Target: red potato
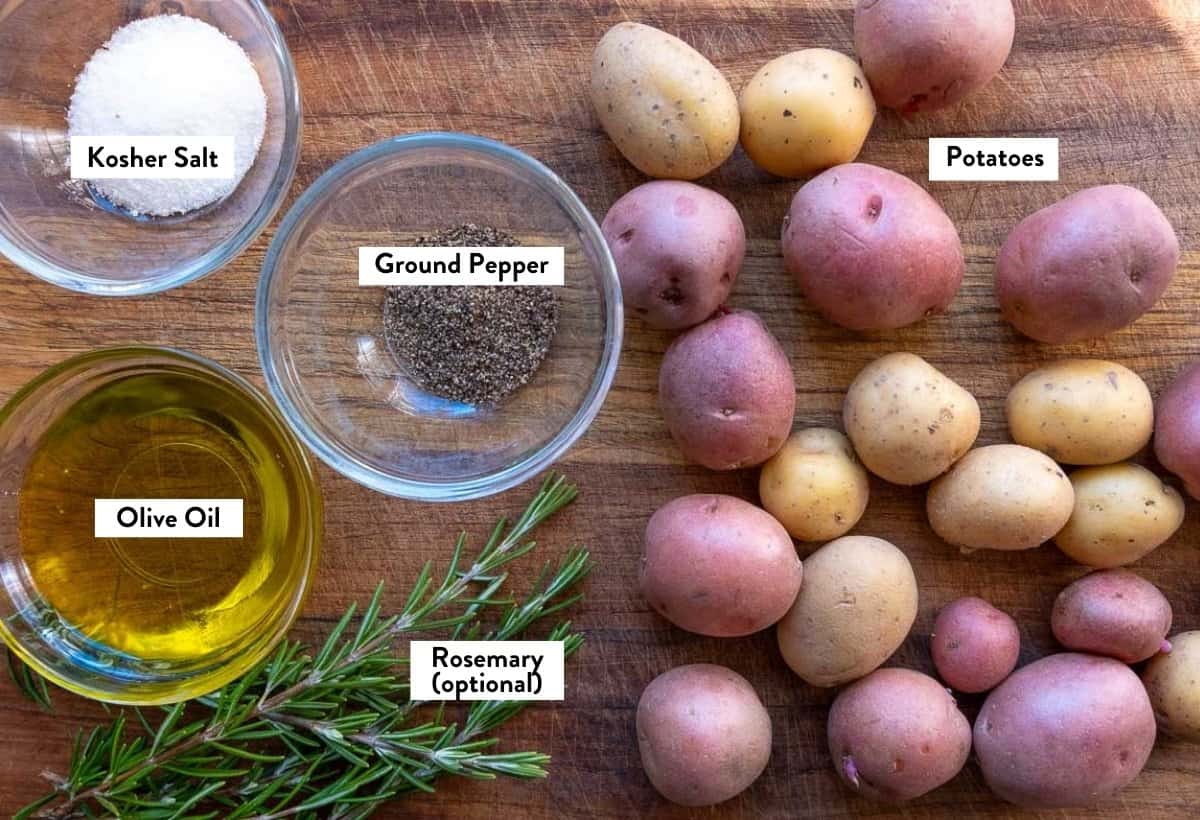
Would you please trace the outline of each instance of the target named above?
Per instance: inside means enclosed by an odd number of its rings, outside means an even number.
[[[921,186],[890,170],[860,162],[833,167],[806,183],[793,198],[782,232],[784,261],[806,299],[829,321],[856,331],[885,331],[907,326],[946,309],[961,287],[965,265],[959,233],[940,205]]]
[[[724,303],[734,285],[745,255],[745,229],[736,208],[719,193],[689,182],[659,180],[640,185],[616,201],[603,220],[602,229],[616,264],[626,307],[652,327],[660,329],[685,329],[706,320]]]
[[[1179,373],[1157,402],[1155,415],[1154,450],[1159,463],[1182,480],[1188,494],[1193,498],[1200,499],[1200,362],[1196,362]]]
[[[948,691],[931,677],[912,670],[888,668],[875,671],[843,690],[831,706],[828,722],[828,743],[835,767],[841,780],[862,796],[885,802],[901,802],[919,797],[951,780],[965,765],[971,746],[971,726]]]
[[[1172,606],[1157,587],[1134,572],[1117,568],[1088,574],[1066,587],[1055,600],[1051,616],[1051,626],[1056,639],[1068,649],[1113,657],[1126,663],[1139,663],[1170,647],[1166,640],[1172,621]]]
[[[792,428],[796,399],[793,373],[786,353],[756,314],[746,311],[733,311],[710,320],[680,335],[668,348],[661,363],[659,378],[659,403],[669,431],[688,460],[715,470],[730,470],[762,464],[783,446]]]
[[[1027,217],[1010,232],[997,259],[995,286],[1003,317],[1025,336],[1044,343],[1065,343],[1083,341],[1110,334],[1134,322],[1157,302],[1169,285],[1180,259],[1180,246],[1173,227],[1155,203],[1143,191],[1124,185],[1107,185],[1082,190]]]
[[[644,596],[655,610],[682,629],[709,636],[732,637],[755,633],[777,622],[789,609],[801,585],[802,566],[788,532],[769,513],[734,496],[699,494],[680,497],[660,507],[651,517],[646,528],[640,582]]]
[[[1016,17],[1010,0],[859,0],[855,9],[854,24],[855,47],[879,104],[906,113],[933,111],[952,105],[986,84],[1001,70],[1013,46]]]
[[[954,689],[968,693],[980,693],[994,688],[1012,673],[1018,661],[1020,648],[1019,630],[1014,619],[981,598],[965,596],[950,603],[938,614],[931,639],[931,651],[934,664],[942,680]]]
[[[999,797],[1023,807],[1037,809],[1090,807],[1109,799],[1135,779],[1145,765],[1156,739],[1155,716],[1143,684],[1129,667],[1113,659],[1074,653],[1048,656],[1018,670],[988,696],[974,725],[974,749],[986,782]]]
[[[658,676],[645,689],[637,705],[636,728],[642,765],[651,783],[665,798],[680,805],[694,807],[713,805],[732,798],[750,786],[765,769],[771,752],[772,727],[769,715],[750,683],[732,670],[708,663],[677,667]]]

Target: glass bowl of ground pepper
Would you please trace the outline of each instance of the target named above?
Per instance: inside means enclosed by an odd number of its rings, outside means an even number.
[[[195,280],[228,263],[260,234],[282,203],[295,171],[301,130],[299,89],[290,53],[270,10],[262,0],[180,0],[130,3],[117,0],[24,0],[3,5],[0,21],[0,253],[39,278],[76,291],[112,296],[151,294]]]
[[[305,192],[284,219],[268,251],[257,295],[256,338],[268,388],[297,434],[325,463],[361,484],[390,495],[420,500],[451,501],[482,497],[515,486],[547,468],[583,434],[601,407],[613,380],[621,346],[623,319],[617,271],[597,224],[575,193],[547,167],[519,150],[485,138],[442,132],[406,135],[365,148],[338,162]],[[360,284],[363,260],[380,248],[441,250],[474,249],[487,258],[561,252],[562,283],[506,285],[423,283],[404,286]]]

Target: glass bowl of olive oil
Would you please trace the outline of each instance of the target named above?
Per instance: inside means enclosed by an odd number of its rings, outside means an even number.
[[[25,663],[59,686],[89,698],[124,704],[170,703],[207,694],[252,669],[283,638],[299,611],[316,569],[322,518],[320,491],[309,459],[273,406],[250,383],[215,363],[184,351],[152,347],[121,347],[80,355],[49,369],[18,392],[0,411],[0,636]]]

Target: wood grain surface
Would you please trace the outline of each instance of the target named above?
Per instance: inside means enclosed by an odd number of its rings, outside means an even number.
[[[1062,139],[1061,183],[928,185],[961,229],[968,260],[966,284],[948,314],[910,329],[878,336],[854,335],[823,322],[803,303],[782,267],[777,234],[796,182],[767,178],[739,152],[706,181],[736,203],[747,225],[749,254],[731,303],[760,312],[793,357],[799,396],[796,425],[837,424],[843,391],[859,368],[883,352],[912,349],[976,393],[984,411],[981,444],[1007,440],[1001,404],[1009,386],[1035,364],[1069,354],[1113,358],[1137,370],[1157,393],[1186,362],[1200,357],[1200,217],[1193,205],[1200,184],[1200,5],[1191,0],[1017,0],[1017,45],[1000,79],[953,110],[908,121],[886,113],[876,124],[861,159],[895,169],[926,185],[926,139],[931,136],[1056,136]],[[649,611],[635,588],[642,528],[654,507],[679,494],[706,490],[756,498],[756,473],[717,474],[682,464],[656,408],[655,373],[668,337],[630,321],[617,381],[596,424],[560,465],[582,488],[581,500],[543,535],[548,554],[582,541],[599,560],[576,619],[589,643],[569,669],[569,700],[531,708],[505,732],[505,749],[538,748],[553,754],[551,777],[539,783],[442,782],[436,795],[410,797],[379,814],[388,817],[711,817],[716,818],[1007,817],[1019,814],[989,795],[973,763],[947,787],[899,809],[858,800],[837,783],[825,746],[825,716],[832,694],[805,686],[783,666],[770,632],[742,640],[709,640],[679,631]],[[688,40],[713,60],[738,89],[763,62],[788,50],[819,45],[851,52],[852,1],[844,0],[282,0],[270,3],[296,59],[305,105],[303,151],[289,202],[333,162],[360,147],[392,135],[428,129],[465,130],[511,142],[551,166],[577,190],[598,219],[618,196],[643,180],[602,134],[585,97],[590,48],[609,25],[627,19],[652,23]],[[1178,230],[1186,254],[1167,297],[1134,327],[1089,345],[1043,348],[1020,338],[1000,320],[990,287],[994,260],[1005,233],[1023,216],[1081,187],[1114,181],[1139,185],[1161,205]],[[252,334],[253,295],[270,228],[233,265],[198,283],[153,298],[100,301],[45,285],[10,264],[0,263],[0,396],[5,398],[45,367],[75,353],[120,342],[161,343],[188,348],[224,363],[262,385]],[[751,680],[770,710],[775,732],[771,765],[751,790],[717,809],[689,812],[661,801],[641,774],[632,719],[639,692],[655,675],[675,665],[703,661],[727,664]],[[470,505],[424,506],[379,496],[321,467],[327,512],[324,565],[298,632],[315,638],[350,601],[365,599],[381,577],[398,597],[424,560],[442,560],[460,526],[481,536],[498,512],[518,510],[530,487]],[[922,591],[918,623],[893,664],[929,670],[927,635],[937,609],[961,594],[983,595],[1019,618],[1025,663],[1054,649],[1046,620],[1055,593],[1083,572],[1051,546],[1023,553],[961,555],[932,535],[923,515],[923,491],[873,483],[871,508],[856,531],[890,538],[911,556]],[[98,706],[60,694],[55,715],[42,714],[0,681],[0,812],[10,813],[44,790],[39,772],[63,767],[73,731],[105,716]],[[1142,776],[1113,802],[1092,812],[1046,813],[1046,817],[1194,818],[1200,806],[1200,747],[1162,741]],[[1200,504],[1192,503],[1184,530],[1137,567],[1168,593],[1179,629],[1200,629]]]

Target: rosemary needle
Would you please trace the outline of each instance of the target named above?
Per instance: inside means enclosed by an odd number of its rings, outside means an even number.
[[[46,711],[52,711],[52,706],[48,683],[46,679],[35,673],[9,648],[6,650],[8,671],[10,678],[22,695]]]

